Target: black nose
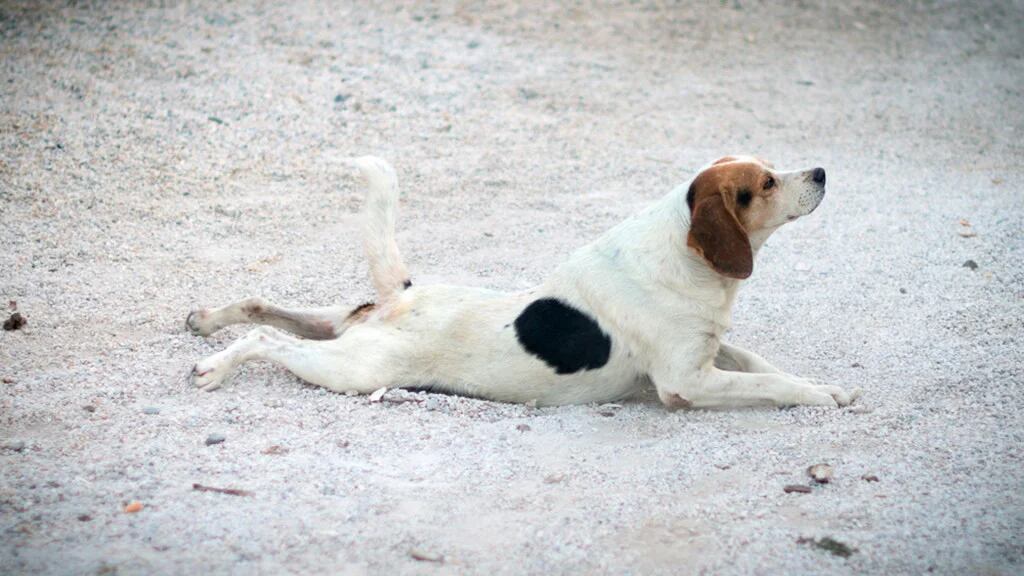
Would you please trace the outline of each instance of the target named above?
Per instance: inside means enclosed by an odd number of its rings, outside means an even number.
[[[826,173],[824,169],[820,167],[813,169],[812,178],[814,182],[820,185],[824,185],[826,181]]]

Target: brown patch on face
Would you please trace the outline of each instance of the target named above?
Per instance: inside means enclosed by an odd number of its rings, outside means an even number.
[[[686,244],[705,259],[713,269],[725,276],[740,279],[748,278],[752,272],[753,256],[748,236],[748,230],[757,230],[768,217],[767,211],[763,209],[764,198],[774,192],[774,186],[767,186],[773,177],[764,165],[755,160],[740,160],[735,157],[724,157],[702,172],[695,178],[687,194],[687,202],[691,209],[691,224]]]

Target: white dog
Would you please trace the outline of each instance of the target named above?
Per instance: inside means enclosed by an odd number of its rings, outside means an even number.
[[[185,323],[192,332],[206,336],[229,324],[244,322],[268,324],[303,336],[302,340],[270,327],[257,328],[222,351],[199,362],[192,372],[193,383],[205,390],[217,389],[237,365],[253,359],[277,362],[307,382],[336,391],[372,392],[384,387],[417,388],[501,401],[553,405],[612,401],[626,397],[652,382],[662,403],[671,407],[730,407],[755,404],[836,406],[850,404],[859,394],[780,372],[758,355],[721,341],[740,281],[751,274],[754,256],[770,234],[787,222],[812,212],[824,197],[825,170],[780,172],[754,157],[724,157],[703,170],[693,180],[573,254],[539,287],[513,294],[456,286],[412,286],[395,242],[394,228],[398,202],[397,178],[392,167],[380,158],[364,157],[351,161],[368,180],[365,247],[378,300],[358,306],[286,310],[255,297],[220,308],[193,311]]]

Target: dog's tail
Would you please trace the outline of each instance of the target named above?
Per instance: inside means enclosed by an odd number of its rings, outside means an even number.
[[[379,295],[380,302],[386,301],[411,285],[407,269],[399,252],[395,237],[395,223],[398,209],[399,193],[395,169],[383,159],[371,155],[348,160],[350,164],[360,170],[367,183],[367,192],[362,212],[364,220],[364,246],[368,259],[371,279]]]

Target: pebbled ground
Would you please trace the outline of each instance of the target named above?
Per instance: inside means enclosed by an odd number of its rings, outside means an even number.
[[[0,573],[433,573],[510,574],[645,573],[1016,574],[1024,570],[1024,407],[1024,194],[1024,5],[1019,3],[739,2],[710,5],[493,3],[415,5],[242,2],[226,4],[0,2],[0,307],[13,300],[28,324],[0,335]],[[513,290],[533,285],[572,250],[684,180],[700,165],[732,151],[755,153],[783,167],[826,166],[830,190],[818,212],[780,231],[763,250],[736,306],[731,337],[793,372],[866,392],[855,408],[666,412],[650,394],[617,408],[586,406],[538,409],[441,396],[395,394],[378,404],[309,387],[273,365],[247,365],[222,390],[201,394],[186,384],[192,364],[245,332],[240,326],[203,340],[183,330],[187,311],[256,294],[292,306],[361,302],[371,295],[358,238],[359,188],[337,158],[372,152],[395,163],[405,191],[398,238],[416,283],[445,281]],[[833,465],[835,480],[806,494],[783,492],[819,461]],[[193,485],[249,491],[247,495],[193,489]]]

